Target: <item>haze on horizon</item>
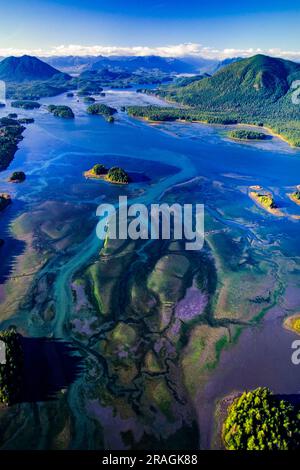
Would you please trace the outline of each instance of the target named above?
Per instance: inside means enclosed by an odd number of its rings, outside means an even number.
[[[0,56],[19,55],[27,54],[41,56],[92,55],[157,55],[173,57],[196,56],[215,59],[238,56],[245,57],[260,53],[296,60],[300,60],[299,34],[300,10],[299,2],[292,0],[288,2],[281,0],[266,0],[262,3],[258,0],[245,4],[231,0],[226,2],[219,0],[208,2],[193,0],[187,2],[178,0],[174,3],[170,0],[146,0],[142,3],[136,0],[116,0],[112,3],[101,0],[88,0],[84,2],[80,0],[12,0],[1,5],[0,26]]]

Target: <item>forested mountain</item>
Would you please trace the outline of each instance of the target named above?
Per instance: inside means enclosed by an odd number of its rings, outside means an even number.
[[[48,80],[52,78],[56,75],[60,75],[62,73],[48,64],[35,57],[25,55],[21,57],[8,57],[0,62],[0,79],[5,81],[12,82],[18,82],[42,80]]]

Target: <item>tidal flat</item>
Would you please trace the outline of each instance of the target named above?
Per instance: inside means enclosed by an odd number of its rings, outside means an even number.
[[[24,138],[9,169],[0,173],[1,188],[11,194],[13,202],[0,216],[1,238],[6,238],[4,246],[0,247],[1,265],[0,316],[2,329],[12,324],[27,338],[41,338],[39,345],[29,342],[28,361],[37,349],[52,371],[59,363],[58,371],[46,386],[38,372],[25,398],[18,404],[0,410],[0,447],[4,449],[121,449],[171,449],[208,448],[214,446],[215,405],[226,395],[245,388],[266,385],[277,393],[290,394],[298,392],[297,374],[292,371],[290,344],[296,335],[283,327],[283,319],[299,311],[298,293],[300,268],[299,221],[286,218],[276,218],[259,207],[248,197],[248,186],[261,186],[275,193],[278,200],[286,196],[286,188],[297,186],[300,167],[300,153],[283,143],[240,145],[225,140],[220,129],[199,124],[167,123],[153,126],[129,117],[120,107],[130,104],[161,103],[159,99],[130,91],[107,91],[100,101],[119,110],[114,125],[86,113],[84,104],[63,94],[55,99],[55,104],[70,104],[75,114],[75,120],[57,120],[42,107],[23,114],[36,120],[24,132]],[[118,195],[127,195],[129,202],[205,203],[205,245],[200,252],[187,251],[180,241],[122,240],[99,240],[96,236],[96,208],[102,202],[117,204]],[[100,181],[84,180],[82,173],[101,160],[106,166],[120,166],[141,175],[129,185],[117,186]],[[20,168],[26,173],[26,181],[20,185],[8,185],[7,176]],[[81,363],[70,375],[70,357]],[[55,341],[72,346],[72,354],[57,345]],[[53,98],[40,100],[45,107]]]

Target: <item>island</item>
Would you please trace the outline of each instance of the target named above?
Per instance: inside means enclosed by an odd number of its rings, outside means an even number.
[[[241,129],[237,129],[228,132],[228,137],[234,140],[244,140],[248,141],[259,140],[264,140],[268,137],[265,133],[257,131],[251,130]]]
[[[286,328],[298,334],[300,334],[300,313],[298,313],[296,314],[291,316],[285,319],[284,324],[285,328]]]
[[[4,117],[0,119],[0,171],[5,170],[9,165],[13,159],[16,152],[18,148],[18,144],[23,138],[22,134],[25,129],[18,121]]]
[[[83,101],[83,102],[87,104],[90,103],[94,103],[96,101],[95,98],[94,98],[91,96],[84,96]]]
[[[54,115],[54,116],[63,118],[68,119],[72,119],[75,117],[73,112],[71,108],[69,106],[61,105],[54,105],[52,104],[47,107],[48,111]]]
[[[22,118],[18,119],[18,122],[21,124],[29,124],[34,123],[34,118],[30,118],[26,117],[27,118]]]
[[[6,193],[2,193],[1,195],[0,193],[0,211],[4,210],[11,202],[11,197],[10,195]]]
[[[117,111],[116,109],[111,107],[104,104],[96,103],[98,104],[93,104],[88,107],[87,109],[87,113],[95,115],[101,115],[107,119],[107,120],[114,115]]]
[[[17,119],[18,117],[19,116],[15,113],[9,113],[7,116],[7,118],[12,119]]]
[[[300,190],[298,190],[290,194],[288,194],[289,198],[294,202],[299,205],[300,205]]]
[[[9,177],[8,181],[14,183],[20,183],[24,181],[25,181],[26,177],[25,173],[22,171],[14,171],[10,177]]]
[[[280,216],[284,216],[284,214],[278,208],[274,200],[273,196],[270,192],[262,191],[258,191],[258,192],[253,190],[253,187],[249,188],[251,189],[252,188],[249,193],[250,198],[262,208],[273,215]]]
[[[74,93],[72,92],[67,92],[66,96],[69,98],[70,98],[74,97]]]
[[[41,107],[41,104],[35,101],[27,100],[17,100],[11,102],[11,106],[17,108],[25,109],[26,110],[30,110],[37,109]]]
[[[248,391],[235,398],[228,408],[227,415],[223,425],[222,433],[222,437],[224,445],[228,450],[239,450],[243,451],[254,450],[291,450],[299,448],[300,440],[300,434],[298,412],[297,407],[275,395],[266,387],[260,387],[252,391]]]
[[[102,164],[96,164],[93,168],[85,172],[84,171],[84,176],[88,179],[101,179],[107,181],[111,183],[120,184],[128,184],[130,181],[129,175],[127,174],[125,170],[119,167],[113,167],[108,169]]]
[[[4,343],[4,351],[2,349],[1,354],[2,363],[0,365],[0,402],[7,406],[16,403],[20,397],[22,382],[22,378],[24,359],[23,349],[21,341],[21,337],[14,328],[0,332],[0,341],[2,341],[2,347]]]

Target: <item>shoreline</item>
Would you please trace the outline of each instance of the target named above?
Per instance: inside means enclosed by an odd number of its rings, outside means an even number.
[[[297,313],[293,315],[286,318],[283,322],[283,327],[288,330],[299,335],[300,335],[300,313]],[[298,320],[299,322],[299,328],[295,327],[294,325],[297,321]]]
[[[108,178],[106,174],[102,175],[96,175],[90,170],[83,172],[83,176],[87,179],[101,180],[107,182],[111,184],[122,185],[127,185],[130,183],[126,182],[122,182],[112,181]]]
[[[255,191],[251,191],[247,193],[249,194],[248,195],[258,206],[266,211],[272,215],[279,217],[285,217],[285,214],[275,207],[276,208],[267,207],[260,203],[260,202],[258,199],[258,193]]]
[[[294,145],[285,137],[279,134],[274,130],[270,127],[265,125],[261,126],[254,124],[239,122],[235,124],[222,124],[210,123],[206,121],[198,120],[192,120],[190,121],[185,119],[163,120],[154,121],[146,117],[138,117],[130,115],[130,117],[136,118],[147,121],[147,122],[152,123],[176,122],[198,123],[203,124],[214,126],[225,126],[225,127],[234,125],[237,126],[247,126],[259,129],[263,129],[267,131],[271,136],[276,137],[289,145],[292,149],[300,149],[300,148]],[[167,104],[178,105],[173,107],[179,107],[179,103],[171,100],[167,100],[162,97],[154,95],[156,97],[163,101]],[[246,141],[242,139],[236,139],[237,141],[244,142]],[[186,105],[185,109],[189,109]]]

